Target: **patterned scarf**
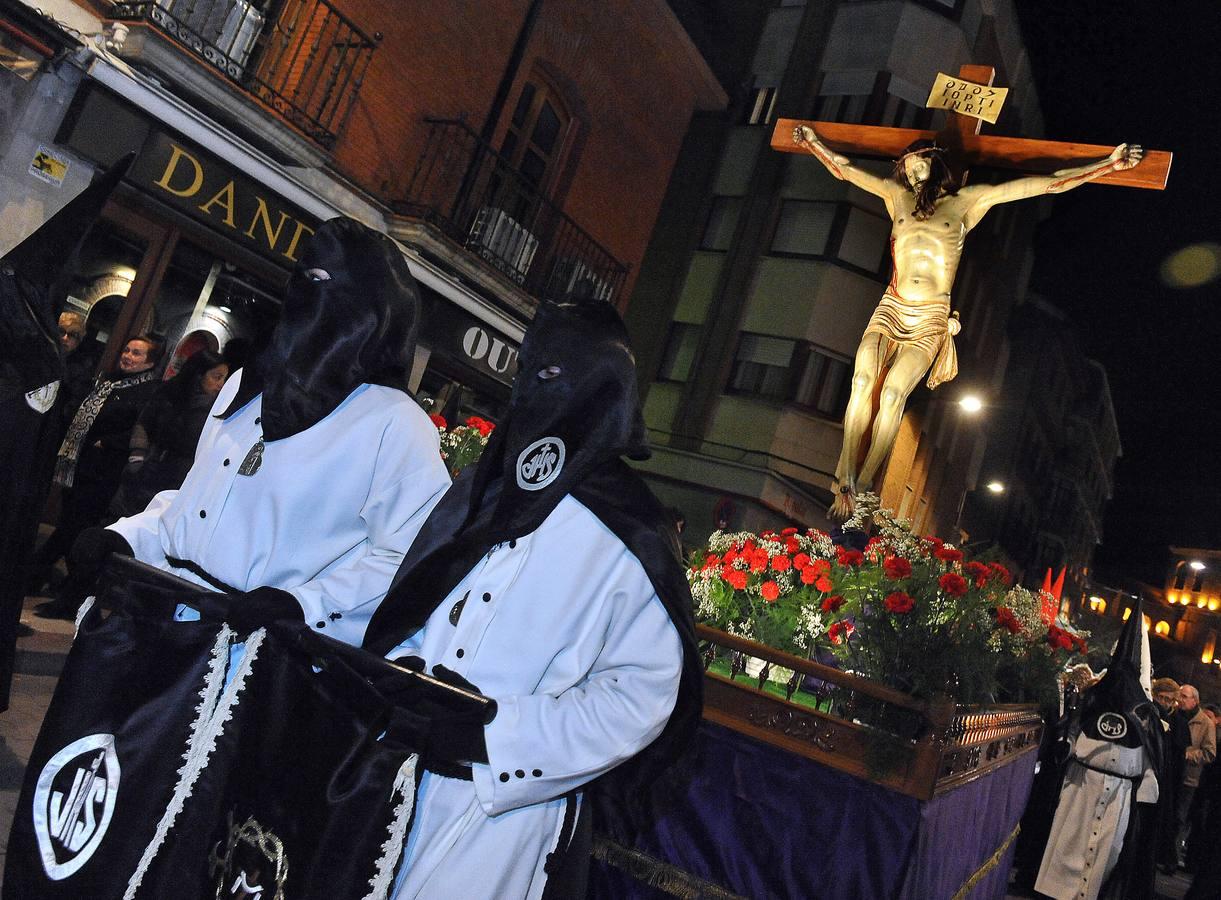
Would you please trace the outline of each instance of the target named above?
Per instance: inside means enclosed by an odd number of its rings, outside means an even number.
[[[136,375],[124,378],[104,379],[99,381],[77,411],[59,450],[55,469],[54,482],[64,487],[72,487],[79,455],[87,435],[108,398],[112,392],[147,382],[156,377],[154,369],[150,369]]]

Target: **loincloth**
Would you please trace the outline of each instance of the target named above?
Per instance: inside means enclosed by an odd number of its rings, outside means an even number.
[[[878,355],[878,371],[892,361],[901,346],[918,348],[928,357],[931,368],[927,384],[931,389],[956,377],[958,368],[953,336],[960,329],[956,315],[951,316],[948,298],[917,303],[906,300],[891,290],[887,290],[870,318],[864,334],[877,334],[886,339]]]

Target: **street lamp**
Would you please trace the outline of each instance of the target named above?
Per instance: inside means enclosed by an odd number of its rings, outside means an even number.
[[[994,494],[1002,494],[1005,490],[1005,485],[1001,482],[997,480],[991,480],[986,485],[987,490]]]
[[[1191,568],[1195,571],[1201,571],[1205,569],[1206,565],[1202,562],[1198,560],[1194,560],[1189,563]]]
[[[965,394],[958,400],[958,404],[963,412],[974,415],[982,410],[984,404],[981,398],[974,394]]]

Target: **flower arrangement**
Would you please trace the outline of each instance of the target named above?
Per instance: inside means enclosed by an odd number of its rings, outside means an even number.
[[[947,694],[962,703],[984,703],[1005,699],[1046,701],[1056,696],[1056,675],[1075,656],[1086,651],[1085,635],[1057,618],[1053,598],[1015,585],[1004,565],[966,559],[962,551],[938,538],[917,536],[868,494],[858,497],[858,512],[844,527],[863,531],[869,522],[874,533],[860,550],[835,545],[822,531],[787,528],[778,533],[713,533],[706,550],[696,554],[688,573],[699,621],[791,653],[833,662],[864,677],[924,698]]]
[[[441,456],[450,472],[451,476],[455,478],[464,468],[477,461],[487,444],[491,433],[495,427],[494,423],[477,416],[470,416],[464,424],[449,428],[445,418],[433,412],[429,417],[438,429],[440,438]]]

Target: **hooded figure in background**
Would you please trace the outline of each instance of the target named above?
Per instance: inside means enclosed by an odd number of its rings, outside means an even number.
[[[1081,696],[1079,725],[1071,737],[1072,748],[1054,821],[1034,889],[1053,898],[1136,900],[1154,897],[1157,808],[1163,753],[1163,726],[1150,692],[1151,670],[1148,638],[1139,597],[1124,627],[1105,675]]]
[[[73,554],[75,565],[97,569],[107,552],[127,553],[196,583],[229,594],[229,623],[242,632],[274,620],[304,620],[312,629],[356,645],[425,516],[450,482],[439,452],[437,430],[406,391],[420,315],[418,289],[400,250],[389,238],[353,220],[341,217],[322,224],[305,248],[286,285],[281,318],[264,353],[226,383],[201,434],[193,465],[180,489],[157,494],[143,512],[82,536]],[[176,615],[193,619],[193,611],[184,607]]]
[[[33,546],[60,435],[58,408],[64,368],[57,318],[64,303],[80,250],[108,197],[130,166],[131,155],[115,164],[0,260],[0,344],[5,348],[0,360],[0,470],[5,474],[0,489],[0,711],[7,708],[16,633],[23,598],[24,566]]]
[[[541,304],[523,342],[510,406],[477,465],[464,471],[427,520],[366,634],[365,648],[396,659],[410,657],[432,673],[495,699],[499,710],[494,720],[435,723],[424,740],[416,818],[399,871],[394,897],[582,896],[588,866],[589,832],[584,793],[592,782],[628,789],[644,785],[689,742],[701,710],[701,678],[689,594],[672,520],[620,456],[647,456],[632,353],[622,321],[609,303],[585,301]]]

